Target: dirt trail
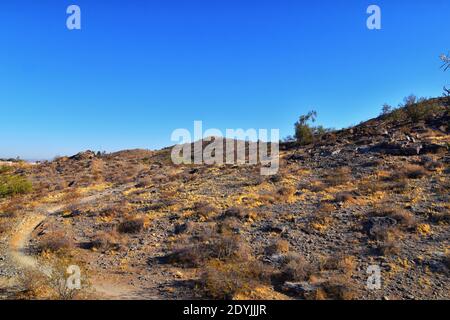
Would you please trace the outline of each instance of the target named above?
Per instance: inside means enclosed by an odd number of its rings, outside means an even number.
[[[39,214],[32,214],[24,219],[20,224],[14,234],[10,240],[10,255],[12,259],[16,264],[22,268],[29,269],[38,269],[38,263],[36,259],[32,256],[26,254],[26,247],[29,240],[31,234],[40,223],[45,220],[46,216]]]
[[[47,275],[51,274],[51,268],[39,264],[38,260],[27,252],[27,247],[32,233],[48,216],[64,209],[66,205],[43,205],[28,215],[22,220],[9,240],[9,256],[17,268],[22,269],[31,269],[38,270]],[[131,286],[115,281],[111,281],[107,279],[99,279],[95,278],[90,280],[92,288],[97,293],[97,297],[101,299],[139,299],[144,298],[136,293],[136,289]],[[123,191],[127,186],[120,187],[107,190],[84,198],[78,201],[79,204],[85,204],[114,193]]]

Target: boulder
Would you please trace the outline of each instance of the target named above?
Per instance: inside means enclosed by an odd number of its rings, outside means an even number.
[[[304,296],[313,293],[318,289],[318,285],[307,283],[309,282],[285,282],[282,287],[282,290],[285,292],[297,295]]]

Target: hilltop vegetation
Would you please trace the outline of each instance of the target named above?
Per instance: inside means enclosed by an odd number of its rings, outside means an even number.
[[[32,191],[32,184],[25,178],[21,176],[17,175],[11,174],[13,168],[8,166],[0,166],[0,198],[5,197],[28,193]]]

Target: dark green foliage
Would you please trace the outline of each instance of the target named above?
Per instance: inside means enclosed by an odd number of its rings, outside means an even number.
[[[15,195],[28,193],[32,191],[32,184],[25,178],[20,176],[14,175],[4,175],[0,177],[0,198],[5,197],[11,196]]]
[[[316,111],[310,111],[308,114],[300,116],[299,120],[295,124],[295,138],[297,142],[301,145],[306,145],[310,144],[327,133],[328,133],[332,130],[327,129],[322,126],[318,126],[314,127],[309,124],[315,122],[317,115]]]

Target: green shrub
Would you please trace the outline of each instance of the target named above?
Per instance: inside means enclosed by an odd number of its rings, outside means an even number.
[[[390,120],[394,122],[408,121],[415,122],[424,121],[428,121],[432,120],[435,113],[440,111],[441,107],[438,102],[424,98],[425,97],[417,98],[414,94],[404,98],[403,103],[399,104],[398,108],[393,108],[388,105],[384,104],[382,111],[382,115],[385,115]]]
[[[12,169],[12,167],[4,165],[2,166],[0,166],[0,175],[3,174],[10,172]]]
[[[20,176],[14,175],[10,175],[8,176],[0,176],[0,197],[6,197],[15,195],[20,194],[24,194],[28,193],[32,191],[32,184],[25,178]]]
[[[410,119],[414,122],[425,120],[428,120],[432,118],[434,112],[436,112],[438,106],[435,104],[428,104],[421,102],[416,104],[412,105],[406,107],[406,113],[409,119]]]
[[[311,126],[310,123],[314,123],[316,119],[317,115],[317,111],[310,111],[308,114],[300,116],[298,121],[295,124],[295,140],[301,145],[308,145],[316,141],[321,139],[324,135],[333,131],[333,129],[325,128],[322,126]]]
[[[312,143],[313,141],[313,132],[311,128],[308,125],[304,124],[297,123],[295,129],[296,133],[295,134],[297,141],[302,145],[307,145]]]

